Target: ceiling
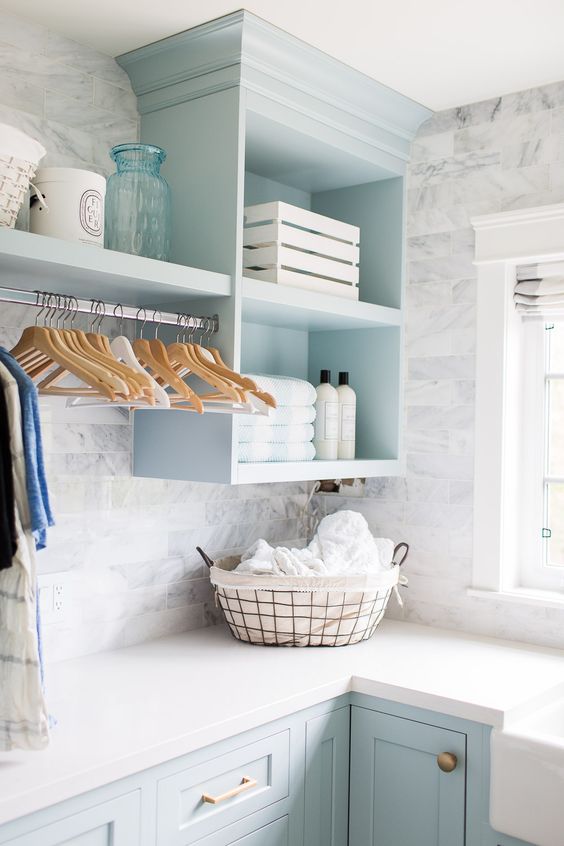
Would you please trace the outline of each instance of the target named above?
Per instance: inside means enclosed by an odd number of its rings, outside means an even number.
[[[436,110],[472,102],[564,79],[564,0],[378,0],[347,0],[346,4],[332,0],[247,0],[245,8],[417,101]],[[0,9],[35,21],[78,41],[114,56],[239,9],[241,4],[219,0],[98,0],[88,3],[78,0],[0,0]]]

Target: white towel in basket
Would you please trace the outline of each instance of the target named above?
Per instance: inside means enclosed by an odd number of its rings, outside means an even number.
[[[315,536],[307,548],[303,549],[280,547],[274,548],[263,539],[256,542],[242,557],[241,563],[234,571],[238,574],[300,576],[322,576],[355,575],[381,572],[391,568],[394,546],[392,540],[373,537],[364,516],[354,511],[344,510],[328,516],[321,521]]]

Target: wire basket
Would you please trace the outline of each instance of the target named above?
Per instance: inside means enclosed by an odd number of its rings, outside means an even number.
[[[395,547],[392,567],[388,570],[369,575],[330,577],[258,576],[233,572],[241,558],[233,557],[213,562],[199,547],[198,550],[210,568],[210,579],[214,588],[216,603],[221,609],[233,637],[254,645],[285,646],[346,646],[371,638],[384,614],[390,597],[400,581],[400,567],[408,554],[408,545],[403,543]]]
[[[11,156],[0,154],[0,227],[14,228],[19,211],[25,199],[26,194],[30,186],[30,181],[34,176],[37,165]]]

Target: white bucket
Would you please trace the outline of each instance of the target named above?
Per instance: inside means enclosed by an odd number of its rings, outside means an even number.
[[[33,183],[46,200],[44,205],[38,197],[31,196],[30,232],[73,241],[78,241],[103,247],[104,241],[104,200],[106,189],[106,181],[104,177],[96,173],[81,169],[52,167],[40,169]]]

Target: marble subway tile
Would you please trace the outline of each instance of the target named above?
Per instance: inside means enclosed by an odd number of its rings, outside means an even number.
[[[477,279],[463,279],[452,283],[452,299],[455,304],[475,304],[477,299]]]
[[[435,379],[409,379],[405,385],[405,398],[407,406],[419,406],[423,405],[448,406],[452,400],[452,391],[450,383],[446,381]]]
[[[428,332],[415,336],[413,332],[407,332],[407,350],[409,357],[440,356],[451,354],[451,330],[446,330],[441,332]]]
[[[45,439],[49,444],[48,452],[71,453],[87,453],[130,452],[132,434],[130,425],[78,424],[53,423],[44,426]]]
[[[426,258],[433,258],[450,255],[451,249],[451,238],[449,232],[439,232],[441,233],[412,236],[407,239],[407,255],[410,260],[414,260]]]
[[[189,578],[195,578],[203,576],[203,565],[196,562],[191,568],[181,556],[174,558],[165,558],[150,560],[145,560],[133,563],[115,565],[118,570],[125,580],[128,588],[132,590],[157,585],[165,585]]]
[[[38,56],[45,52],[47,46],[48,36],[48,30],[43,27],[25,19],[0,10],[0,26],[1,40],[21,50],[26,50]]]
[[[499,97],[437,112],[425,122],[421,126],[418,131],[418,137],[424,137],[447,131],[457,130],[463,127],[472,126],[476,124],[492,123],[499,119],[501,107],[502,98]]]
[[[449,500],[449,482],[445,480],[424,478],[410,476],[406,479],[407,495],[407,500],[411,502],[444,503],[446,504]]]
[[[125,623],[123,629],[123,641],[125,647],[151,640],[200,628],[204,626],[204,605],[192,605],[160,611],[128,619]]]
[[[502,119],[532,113],[539,112],[564,106],[564,82],[553,83],[513,93],[507,94],[502,97],[501,112]]]
[[[551,132],[551,114],[548,110],[540,112],[520,115],[495,122],[484,123],[462,129],[456,132],[454,138],[454,153],[466,153],[483,150],[501,150],[509,138],[514,143],[520,140],[527,141],[534,137],[545,137]]]
[[[138,129],[136,120],[97,107],[83,102],[78,103],[73,99],[57,92],[47,90],[45,100],[45,115],[48,120],[53,121],[88,132],[95,131],[103,136],[121,136],[124,142],[136,140]]]
[[[419,136],[414,140],[411,151],[411,162],[428,161],[432,159],[452,156],[454,152],[454,136],[453,132],[444,132],[433,135]]]
[[[207,574],[205,578],[176,582],[167,586],[167,597],[166,602],[169,609],[209,602],[213,602],[213,588]]]
[[[402,477],[374,477],[366,480],[365,495],[370,498],[397,501],[404,501],[407,496],[407,480]]]
[[[407,300],[408,312],[419,307],[438,306],[448,305],[452,303],[452,296],[453,286],[451,282],[430,282],[428,283],[407,285]]]
[[[499,167],[501,163],[501,155],[499,151],[480,150],[456,155],[445,158],[415,163],[410,167],[409,176],[409,188],[414,188],[436,184],[458,177],[466,177],[470,174],[485,170],[489,172],[491,168]]]
[[[555,157],[553,149],[555,145],[555,138],[539,138],[513,143],[508,143],[502,147],[502,168],[513,168],[526,167],[548,163]]]
[[[136,121],[138,118],[137,103],[136,98],[132,90],[113,84],[103,80],[94,78],[94,85],[93,104],[107,111],[120,115],[124,115]]]
[[[456,431],[450,432],[449,445],[449,451],[451,454],[464,455],[474,455],[474,430],[458,430]]]
[[[446,408],[440,406],[410,406],[407,411],[407,427],[408,431],[423,429],[443,428],[449,430],[465,430],[472,427],[474,419],[474,409],[472,405],[452,405]]]
[[[117,453],[55,453],[47,456],[48,475],[55,474],[63,476],[75,476],[80,475],[93,477],[114,476],[129,476],[131,472],[131,456],[129,452]]]
[[[453,304],[444,306],[427,308],[423,307],[409,310],[407,326],[408,339],[416,339],[448,330],[459,332],[474,326],[476,317],[475,309],[467,304]]]
[[[473,506],[473,481],[451,481],[449,484],[449,502],[454,505],[458,505]]]
[[[470,328],[464,328],[453,330],[451,333],[451,340],[450,353],[457,355],[474,354],[476,351],[476,329],[474,325]]]
[[[427,528],[444,528],[450,531],[467,530],[472,524],[472,509],[468,507],[434,503],[407,503],[405,518],[406,526],[419,526]]]
[[[410,284],[425,283],[446,280],[454,280],[464,278],[472,278],[477,274],[471,258],[467,256],[450,256],[410,261],[408,265],[408,278]]]
[[[44,49],[46,54],[50,58],[92,75],[100,79],[108,81],[129,91],[131,87],[127,74],[114,60],[103,54],[99,53],[86,45],[80,44],[56,32],[49,31]]]
[[[452,400],[453,404],[468,405],[473,405],[475,401],[475,381],[468,379],[466,380],[456,380],[452,382]]]
[[[405,447],[408,452],[413,453],[445,453],[449,451],[450,440],[448,431],[439,429],[418,429],[413,431],[408,429],[405,436]]]
[[[418,380],[447,379],[451,380],[462,379],[470,379],[474,376],[475,364],[474,356],[466,355],[411,358],[408,363],[408,369],[409,379]]]
[[[268,500],[221,500],[208,502],[206,508],[206,520],[208,524],[213,525],[221,524],[223,526],[230,524],[251,523],[264,521],[270,519],[270,505]]]
[[[44,90],[30,82],[27,78],[17,71],[3,66],[2,58],[0,54],[0,102],[7,106],[42,117],[44,113]]]
[[[470,456],[407,454],[407,465],[408,473],[414,475],[449,480],[473,480],[474,459]]]

